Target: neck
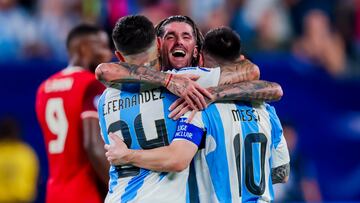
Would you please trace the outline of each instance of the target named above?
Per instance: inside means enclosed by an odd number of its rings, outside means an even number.
[[[241,59],[239,58],[231,62],[227,62],[221,63],[219,66],[223,69],[221,70],[232,71],[236,71],[237,69],[237,65],[240,65],[241,61]]]
[[[236,66],[233,64],[239,64],[241,60],[240,58],[233,61],[229,61],[229,62],[219,59],[220,60],[214,59],[214,58],[210,56],[206,56],[205,59],[205,66],[210,68],[217,67],[221,67],[221,70],[224,71],[224,70],[229,71],[236,71]]]
[[[209,68],[213,68],[216,67],[221,66],[221,64],[213,58],[208,56],[205,56],[204,59],[204,66]]]
[[[157,51],[152,49],[154,48],[150,48],[150,49],[144,52],[137,54],[132,55],[124,56],[125,60],[126,63],[138,65],[143,66],[148,66],[156,70],[160,71],[160,67],[159,58],[157,55]]]
[[[89,67],[89,63],[85,61],[87,61],[88,60],[82,59],[79,57],[77,56],[79,55],[74,55],[72,56],[71,57],[69,62],[69,66],[77,66],[81,67],[85,69],[88,69]]]

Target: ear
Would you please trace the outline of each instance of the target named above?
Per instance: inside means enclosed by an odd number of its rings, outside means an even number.
[[[199,61],[199,65],[200,67],[204,67],[204,57],[202,52],[200,52]]]
[[[162,44],[163,41],[161,37],[156,37],[159,44],[159,45],[163,45]]]
[[[239,58],[240,61],[246,59],[244,55],[241,54]]]
[[[125,62],[125,58],[119,51],[115,51],[115,54],[118,59],[119,60],[123,62]]]
[[[193,57],[196,58],[197,57],[199,53],[198,48],[198,46],[195,46],[193,53]]]

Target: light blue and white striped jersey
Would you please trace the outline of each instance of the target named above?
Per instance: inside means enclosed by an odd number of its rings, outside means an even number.
[[[220,75],[220,67],[212,68],[211,69],[202,67],[187,67],[176,70],[178,69],[173,69],[166,72],[177,74],[192,74],[199,75],[200,77],[197,81],[197,83],[201,85],[202,87],[206,87],[217,86],[217,85],[218,84],[214,85],[214,81],[219,81]],[[214,75],[210,77],[213,79],[209,80],[208,74]]]
[[[176,128],[176,122],[168,118],[168,107],[178,98],[162,88],[134,83],[128,83],[122,85],[120,90],[113,88],[107,88],[100,98],[98,106],[100,126],[102,135],[105,143],[110,144],[108,133],[113,132],[124,140],[128,147],[132,149],[149,149],[169,145],[173,138]],[[105,202],[137,202],[146,203],[161,202],[182,203],[189,201],[187,184],[188,169],[178,173],[163,173],[140,168],[128,165],[130,166],[110,166],[110,173],[109,190]],[[219,79],[220,69],[212,69],[194,68],[195,72],[202,77],[207,82],[206,86],[200,83],[202,87],[217,86]],[[185,73],[187,71],[180,71]]]
[[[206,133],[204,148],[199,150],[195,156],[193,162],[196,174],[198,197],[199,201],[204,203],[217,202],[269,202],[274,199],[271,176],[271,169],[285,164],[290,162],[287,146],[282,132],[282,128],[279,120],[273,107],[265,103],[258,104],[242,103],[216,103],[211,105],[202,112],[196,114],[192,124],[204,129]]]

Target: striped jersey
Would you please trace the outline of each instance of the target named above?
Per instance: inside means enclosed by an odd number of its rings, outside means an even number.
[[[168,118],[169,112],[167,108],[178,98],[162,88],[134,83],[127,83],[121,85],[121,90],[113,88],[107,88],[100,98],[98,106],[99,118],[101,130],[105,143],[110,144],[108,133],[113,132],[124,140],[127,146],[132,149],[149,149],[169,145],[174,135],[176,128],[176,122]],[[109,190],[105,202],[163,202],[182,203],[188,201],[187,179],[188,175],[188,169],[178,173],[168,173],[152,171],[128,165],[123,166],[110,166],[110,173]],[[220,69],[205,69],[196,67],[194,68],[186,68],[192,70],[194,74],[200,75],[206,82],[205,86],[200,82],[199,84],[204,87],[214,86],[218,85]],[[177,72],[186,73],[186,70]]]
[[[195,170],[196,188],[191,190],[199,192],[196,198],[201,202],[271,202],[274,198],[271,176],[271,169],[289,163],[289,155],[285,139],[282,132],[282,128],[279,120],[273,107],[265,103],[258,104],[242,103],[216,103],[211,105],[202,112],[197,113],[192,124],[206,131],[204,148],[200,149],[195,156],[192,164]]]

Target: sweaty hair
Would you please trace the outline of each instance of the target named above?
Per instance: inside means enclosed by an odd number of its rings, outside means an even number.
[[[140,15],[131,15],[120,18],[117,22],[112,33],[112,38],[114,43],[117,50],[121,52],[125,55],[131,55],[140,53],[150,48],[156,38],[154,26],[150,20],[144,16]]]
[[[241,41],[239,35],[231,29],[227,27],[219,27],[221,28],[216,28],[209,31],[205,36],[205,38],[203,48],[203,52],[208,54],[215,58],[225,61],[233,61],[239,57],[240,57],[241,51]]]
[[[88,35],[95,34],[96,34],[102,31],[103,30],[94,25],[88,24],[80,24],[71,29],[67,37],[66,41],[66,45],[69,50],[69,48],[71,43],[74,39]]]
[[[157,36],[162,38],[164,36],[165,32],[164,27],[165,29],[165,26],[173,22],[183,22],[188,24],[192,27],[194,36],[196,40],[196,45],[198,48],[199,53],[201,49],[204,41],[204,38],[202,34],[197,26],[191,18],[187,16],[177,15],[174,16],[171,16],[167,18],[166,18],[157,24],[155,28]],[[198,64],[200,55],[197,56],[197,57],[193,59],[192,64],[192,66],[197,66]]]

